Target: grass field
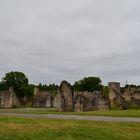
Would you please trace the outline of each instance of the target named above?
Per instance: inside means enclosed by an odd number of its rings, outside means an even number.
[[[61,120],[41,119],[29,119],[13,117],[0,117],[0,140],[139,140],[140,138],[140,123],[121,123],[103,122],[83,121]]]
[[[140,117],[140,110],[136,109],[126,110],[116,110],[102,111],[98,111],[82,112],[57,112],[55,109],[51,108],[52,109],[46,108],[20,108],[18,109],[0,109],[0,113],[4,113],[2,112],[9,113],[16,113],[31,114],[58,114],[73,115],[83,115],[87,116],[85,115],[94,116],[106,116],[121,117]]]

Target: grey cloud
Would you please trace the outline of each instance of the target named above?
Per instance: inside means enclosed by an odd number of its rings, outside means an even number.
[[[76,80],[78,80],[85,76],[89,76],[93,75],[101,77],[104,84],[105,84],[109,81],[121,81],[123,85],[126,79],[139,85],[140,81],[139,77],[140,73],[139,61],[140,57],[139,55],[140,49],[139,47],[140,43],[139,35],[140,29],[140,13],[139,6],[140,2],[137,0],[116,0],[118,1],[110,0],[67,0],[19,0],[0,0],[0,77],[3,77],[5,73],[12,70],[16,71],[16,70],[25,72],[29,78],[31,83],[48,83],[53,82],[58,83],[62,80],[65,79],[72,83]]]

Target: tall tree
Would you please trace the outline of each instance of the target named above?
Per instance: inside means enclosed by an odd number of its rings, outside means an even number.
[[[23,72],[19,72],[15,71],[16,72],[11,71],[13,72],[6,73],[4,78],[2,79],[2,83],[4,83],[7,88],[9,87],[13,87],[15,91],[18,98],[24,98],[26,96],[27,98],[30,94],[31,97],[31,87],[29,86],[28,79],[24,73]]]
[[[101,90],[102,87],[100,78],[98,77],[86,77],[80,80],[75,82],[73,86],[73,89],[77,91],[87,91],[91,92]]]

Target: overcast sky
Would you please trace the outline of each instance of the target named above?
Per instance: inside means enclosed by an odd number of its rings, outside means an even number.
[[[6,72],[13,71],[21,71],[25,73],[30,80],[30,83],[38,84],[39,82],[44,83],[59,83],[63,80],[66,80],[72,83],[86,76],[100,76],[105,85],[108,81],[120,81],[123,85],[127,79],[128,83],[140,84],[140,0],[0,0],[0,78],[2,78]]]

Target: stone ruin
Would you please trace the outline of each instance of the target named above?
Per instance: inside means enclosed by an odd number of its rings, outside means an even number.
[[[57,93],[55,96],[51,96],[53,95],[48,91],[41,91],[36,87],[34,90],[34,96],[33,107],[55,107],[58,111],[62,112],[67,111],[78,111],[76,112],[83,111],[102,110],[108,110],[109,108],[109,102],[108,98],[105,97],[102,92],[97,91],[95,92],[86,92],[88,91],[80,92],[72,92],[71,85],[66,81],[62,81],[59,88],[58,87]]]
[[[5,108],[10,108],[20,105],[20,103],[17,97],[16,96],[16,95],[12,87],[11,88],[10,86],[9,91],[0,91],[0,108],[7,109]]]
[[[104,95],[104,93],[100,91],[90,92],[85,91],[81,92],[77,92],[77,91],[72,92],[71,85],[66,81],[62,81],[59,88],[58,87],[57,93],[56,95],[52,95],[51,92],[47,91],[41,91],[37,88],[35,88],[34,95],[35,95],[33,105],[33,107],[55,107],[57,110],[62,112],[67,111],[77,111],[75,112],[83,111],[102,110],[107,110],[111,108],[127,109],[127,108],[130,104],[132,107],[132,105],[140,107],[140,89],[126,88],[120,88],[120,83],[116,82],[109,82],[108,86],[109,88],[109,95]]]
[[[62,81],[62,82],[57,92],[56,99],[55,97],[54,107],[56,107],[58,111],[74,111],[74,106],[73,102],[74,104],[73,96],[70,84],[66,81]]]
[[[129,87],[127,88],[121,88],[122,97],[126,99],[125,100],[127,104],[128,108],[129,106],[132,107],[136,107],[140,108],[140,88],[133,88]]]
[[[54,98],[52,94],[50,93],[52,92],[46,91],[40,91],[38,87],[35,87],[34,90],[34,96],[33,107],[38,108],[46,108],[44,107],[50,108],[54,107]]]
[[[108,83],[109,91],[109,96],[110,104],[111,108],[115,108],[126,109],[129,107],[140,107],[140,88],[132,88],[130,87],[126,88],[122,88],[120,87],[120,83],[116,82],[110,82]]]
[[[94,105],[92,106],[95,106],[95,110],[108,110],[110,106],[109,101],[109,100],[108,96],[104,95],[104,93],[100,91],[95,91],[97,92],[93,92],[94,96],[93,101],[94,101]]]
[[[92,92],[94,93],[86,92],[72,92],[70,84],[69,85],[67,81],[63,81],[60,86],[60,89],[59,87],[55,100],[54,104],[55,103],[54,107],[56,107],[58,111],[84,111],[101,110],[105,110],[109,109],[109,103],[107,98],[105,98],[101,92]]]
[[[75,96],[75,101],[74,108],[75,106],[75,111],[85,111],[100,110],[108,110],[109,108],[109,102],[108,98],[105,97],[102,92],[98,91],[92,92],[83,91],[85,92],[78,92],[74,94]]]
[[[71,85],[66,81],[62,81],[60,85],[60,86],[56,92],[58,94],[53,94],[49,91],[42,91],[37,87],[34,88],[34,94],[33,107],[42,108],[55,108],[59,111],[75,111],[77,112],[82,111],[103,110],[107,110],[111,108],[125,109],[129,108],[136,107],[140,108],[140,87],[133,87],[121,88],[119,82],[109,82],[108,85],[109,89],[109,93],[107,97],[104,93],[100,91],[90,92],[85,91],[81,92],[76,91],[72,92]],[[15,106],[20,105],[20,102],[15,93],[13,89],[14,88],[9,88],[9,91],[0,91],[0,108],[11,108]]]
[[[75,110],[76,112],[85,111],[91,110],[93,105],[92,94],[89,93],[85,96],[86,93],[84,92],[76,92],[78,93],[74,93],[74,97],[75,95],[74,100],[75,100],[74,104]]]
[[[111,108],[115,108],[126,109],[126,107],[127,109],[125,100],[122,96],[120,90],[120,83],[118,82],[109,82],[108,84],[109,90],[109,94],[110,106]]]

